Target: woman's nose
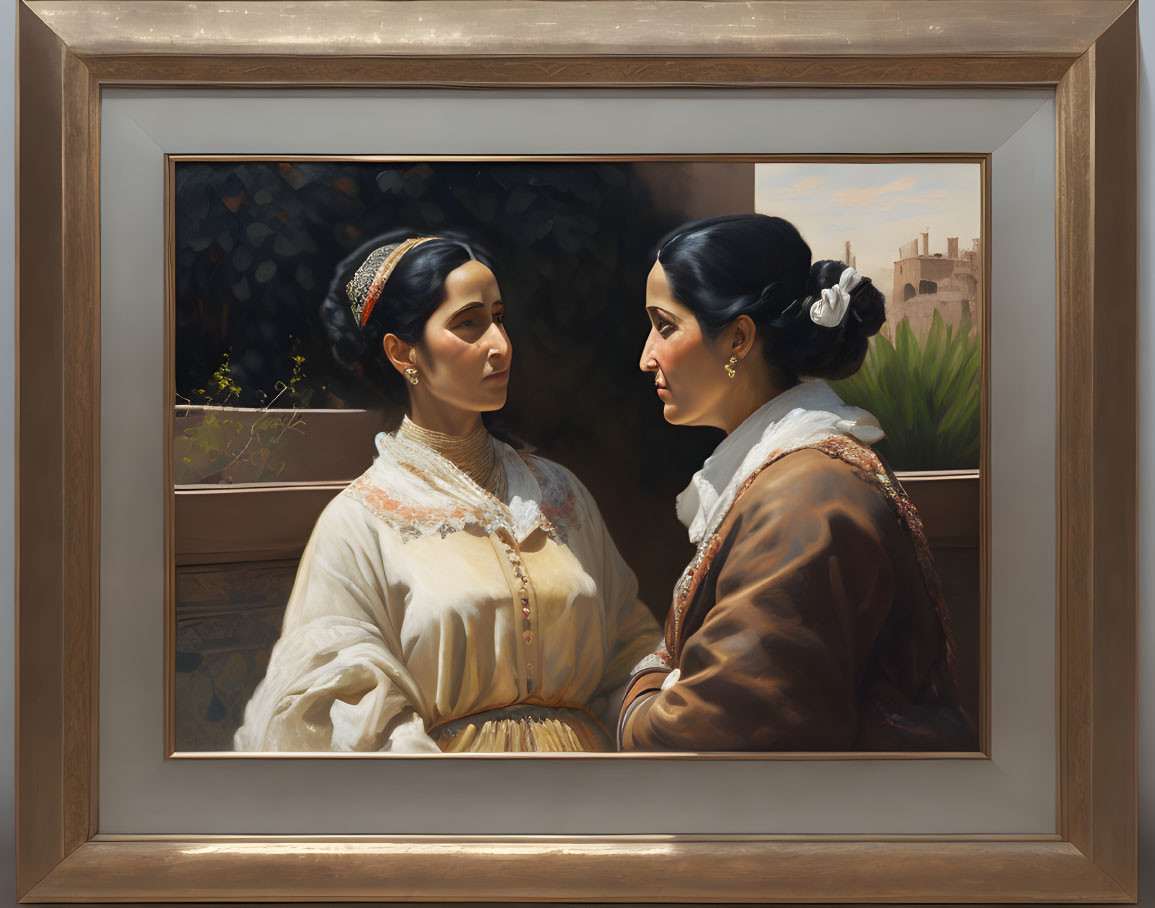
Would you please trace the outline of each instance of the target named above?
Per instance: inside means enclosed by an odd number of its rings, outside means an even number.
[[[639,368],[644,372],[656,371],[656,363],[653,357],[652,350],[654,334],[656,334],[652,328],[646,339],[639,362]]]
[[[509,356],[511,349],[511,345],[507,335],[500,323],[495,322],[491,324],[489,331],[494,333],[488,338],[490,351],[503,358]]]

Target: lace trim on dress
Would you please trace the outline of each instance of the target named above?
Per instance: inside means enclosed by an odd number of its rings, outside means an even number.
[[[528,455],[523,455],[522,459],[533,475],[541,491],[540,505],[545,518],[563,533],[581,530],[582,524],[577,512],[578,506],[572,483],[566,473],[551,463]]]
[[[684,570],[675,587],[673,604],[667,617],[666,628],[666,647],[668,652],[680,655],[684,631],[684,618],[687,607],[694,599],[703,577],[707,574],[720,546],[720,537],[715,532],[700,543],[693,558]]]
[[[373,482],[368,475],[363,475],[346,487],[345,493],[356,500],[374,515],[399,533],[404,542],[436,534],[442,538],[471,526],[479,526],[489,535],[501,528],[507,528],[508,518],[496,509],[468,509],[461,505],[440,509],[419,508],[393,497]]]
[[[506,501],[484,488],[441,454],[409,439],[383,433],[377,439],[379,454],[372,467],[342,491],[399,534],[403,542],[435,535],[442,537],[474,527],[489,535],[504,529],[520,541],[539,528],[564,545],[570,532],[581,529],[573,487],[564,471],[541,459],[520,455],[508,446],[495,441],[498,459],[505,471]]]

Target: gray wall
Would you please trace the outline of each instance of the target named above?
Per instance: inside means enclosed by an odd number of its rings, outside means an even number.
[[[1141,662],[1140,733],[1140,766],[1155,767],[1155,658],[1150,657],[1155,651],[1155,359],[1149,352],[1155,349],[1155,262],[1155,137],[1152,133],[1155,87],[1155,0],[1140,0],[1141,39],[1144,55],[1141,73],[1140,114],[1140,200],[1141,310],[1139,331],[1140,349],[1147,352],[1141,359],[1140,392],[1140,565],[1140,652],[1148,657]],[[13,295],[14,291],[14,191],[12,178],[14,155],[14,92],[10,89],[0,92],[0,274],[6,275],[0,283],[0,440],[0,486],[11,490],[13,473],[14,351]],[[13,496],[0,495],[0,579],[0,717],[0,741],[9,741],[14,722],[13,685]],[[15,905],[13,870],[13,754],[10,742],[0,747],[0,905]],[[1155,771],[1148,771],[1141,777],[1141,904],[1155,905],[1155,821]],[[0,71],[15,76],[15,2],[3,5],[0,21]]]

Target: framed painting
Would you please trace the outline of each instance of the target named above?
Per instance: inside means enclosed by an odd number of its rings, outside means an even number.
[[[1124,0],[938,3],[632,3],[265,3],[232,8],[30,0],[20,5],[18,605],[18,869],[22,901],[533,900],[543,901],[1124,902],[1135,899],[1135,196],[1136,11]],[[612,428],[575,434],[613,404],[625,423],[646,426],[638,390],[645,276],[655,242],[680,222],[741,211],[780,212],[798,223],[816,255],[874,272],[893,308],[868,360],[878,386],[885,353],[917,350],[970,337],[976,394],[950,461],[926,453],[909,418],[892,417],[895,465],[921,511],[968,629],[963,653],[977,746],[964,752],[637,753],[558,761],[482,747],[486,760],[397,754],[385,763],[346,752],[277,760],[262,747],[222,760],[262,673],[312,520],[364,465],[308,447],[310,421],[323,439],[370,434],[389,418],[329,364],[305,317],[341,256],[402,218],[421,232],[462,227],[509,260],[510,336],[534,379],[510,392],[510,416],[589,485],[654,601],[682,553],[646,520],[718,440],[673,445],[655,419],[651,452],[633,452]],[[596,361],[586,416],[550,421],[563,390]],[[946,170],[967,167],[966,218],[930,222],[951,207]],[[540,308],[549,280],[598,302]],[[541,211],[555,233],[559,253],[526,240]],[[565,263],[602,263],[604,287],[564,272]],[[876,214],[850,236],[849,206]],[[662,474],[655,451],[687,462]],[[579,206],[615,211],[606,228]],[[891,201],[911,218],[881,216]]]
[[[802,224],[815,261],[843,261],[886,288],[887,318],[856,379],[831,384],[846,402],[878,415],[886,437],[877,445],[918,508],[943,589],[960,713],[968,722],[971,753],[983,753],[986,648],[980,558],[982,375],[988,253],[983,236],[987,159],[911,158],[750,159],[734,155],[711,158],[294,159],[169,157],[167,203],[171,216],[173,363],[172,538],[175,588],[169,590],[168,753],[229,753],[284,623],[289,593],[311,530],[323,508],[371,466],[374,433],[401,422],[401,409],[364,362],[340,362],[319,307],[339,260],[397,223],[431,235],[455,231],[487,249],[501,276],[505,332],[519,363],[493,431],[528,440],[535,455],[563,464],[586,485],[622,557],[638,578],[638,597],[660,624],[675,580],[694,553],[669,503],[722,437],[717,431],[673,432],[637,360],[646,334],[639,312],[645,261],[661,234],[703,218],[762,211]],[[546,599],[531,622],[546,647],[552,618]],[[797,735],[762,753],[775,756],[812,749]],[[935,750],[925,740],[898,754],[959,755],[959,744]],[[853,747],[848,740],[829,749],[863,758],[889,751]],[[599,663],[590,655],[553,658],[555,664]],[[511,695],[478,690],[483,706]],[[355,749],[396,753],[377,739]],[[338,750],[331,738],[311,743],[323,752]],[[482,711],[458,702],[453,709],[474,718]],[[455,717],[430,716],[429,724],[453,725]],[[580,698],[567,674],[565,699]]]

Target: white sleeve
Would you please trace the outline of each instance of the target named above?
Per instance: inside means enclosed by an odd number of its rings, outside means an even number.
[[[402,659],[399,639],[390,619],[381,550],[354,502],[338,499],[321,515],[303,555],[287,608],[281,637],[273,648],[267,672],[245,709],[245,721],[233,739],[237,751],[370,751],[439,752],[437,746],[424,731],[422,695]]]

